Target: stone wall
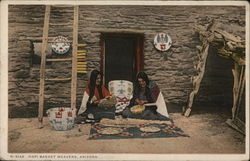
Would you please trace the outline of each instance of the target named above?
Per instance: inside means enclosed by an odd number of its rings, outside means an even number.
[[[244,7],[220,6],[151,6],[80,6],[79,21],[79,43],[86,43],[88,52],[87,59],[89,69],[100,68],[100,36],[102,32],[114,31],[119,32],[137,32],[144,33],[144,68],[149,77],[157,82],[160,87],[167,102],[182,105],[186,103],[188,95],[191,90],[191,77],[196,74],[195,67],[197,60],[197,51],[196,46],[201,44],[192,27],[198,24],[207,24],[210,19],[216,19],[219,23],[218,27],[225,30],[230,33],[240,36],[244,39],[245,29],[245,12]],[[31,64],[32,47],[33,41],[42,41],[43,20],[45,7],[41,5],[13,5],[9,7],[9,108],[11,117],[20,117],[37,116],[39,88],[39,66],[35,66]],[[51,89],[46,92],[45,103],[45,109],[55,106],[70,106],[70,81],[66,82],[50,82],[46,85],[46,89]],[[72,30],[70,27],[73,17],[73,8],[56,8],[52,7],[52,13],[51,20],[54,24],[50,30],[49,37],[63,35],[72,38],[71,34]],[[155,49],[153,45],[153,38],[159,32],[164,32],[169,34],[173,41],[172,47],[167,52],[160,52]],[[66,63],[53,63],[47,66],[47,72],[50,77],[66,77],[70,76],[71,68],[70,64]],[[88,74],[78,74],[77,101],[77,106],[79,107],[86,82],[88,78]],[[196,99],[202,103],[207,103],[213,101],[211,95],[206,93],[214,89],[213,85],[217,87],[216,82],[221,80],[215,80],[212,85],[201,91],[205,92]],[[59,26],[59,22],[66,23],[65,26]],[[219,74],[222,70],[216,70],[214,72]],[[224,79],[223,75],[220,79]]]

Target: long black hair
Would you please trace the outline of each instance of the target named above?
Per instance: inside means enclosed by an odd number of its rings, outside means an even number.
[[[91,100],[94,95],[96,84],[97,76],[100,75],[101,75],[101,81],[99,85],[97,86],[99,93],[100,97],[104,97],[100,95],[102,95],[102,92],[99,91],[101,91],[101,87],[103,83],[103,78],[102,80],[103,75],[100,71],[96,70],[93,70],[91,73],[90,77],[90,81],[88,86],[90,94],[89,95],[89,101]]]
[[[138,79],[140,78],[144,80],[146,83],[146,87],[148,87],[149,83],[149,79],[146,73],[144,72],[138,72],[136,76],[135,82],[134,83],[135,87],[139,87],[139,83]]]
[[[133,95],[136,97],[138,97],[139,93],[140,93],[141,87],[140,87],[138,79],[140,78],[144,80],[146,82],[145,91],[145,95],[148,101],[151,102],[152,100],[149,87],[149,83],[150,81],[146,73],[144,72],[138,72],[136,76],[136,78],[134,82],[134,88]]]

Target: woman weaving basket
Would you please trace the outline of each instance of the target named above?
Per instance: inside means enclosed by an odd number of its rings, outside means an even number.
[[[124,118],[134,118],[150,120],[172,120],[167,117],[169,115],[168,114],[164,116],[158,112],[157,111],[157,106],[152,103],[156,102],[158,97],[160,93],[160,91],[158,87],[154,81],[149,80],[147,74],[143,72],[139,72],[136,77],[136,79],[134,83],[133,97],[130,101],[130,103],[128,107],[126,107],[122,114]]]
[[[102,74],[101,72],[97,70],[93,70],[90,75],[90,79],[86,87],[82,101],[82,103],[78,112],[78,116],[82,115],[84,121],[86,122],[86,120],[92,122],[89,120],[93,120],[98,121],[102,118],[104,117],[114,119],[115,117],[115,109],[116,99],[110,96],[110,94],[108,90],[102,85],[103,83],[102,78]]]

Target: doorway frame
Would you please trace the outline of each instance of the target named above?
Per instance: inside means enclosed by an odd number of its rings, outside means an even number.
[[[137,73],[144,70],[144,34],[140,33],[115,33],[109,32],[111,33],[101,33],[100,38],[100,47],[101,51],[100,52],[100,70],[103,74],[103,81],[105,85],[105,38],[110,37],[126,37],[135,38],[136,42],[135,57],[135,72]]]

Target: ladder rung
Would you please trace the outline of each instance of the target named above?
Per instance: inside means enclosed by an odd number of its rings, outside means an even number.
[[[86,66],[85,68],[77,68],[77,71],[83,71],[87,70]]]
[[[67,81],[72,79],[70,78],[47,78],[44,80],[51,81]]]
[[[77,64],[77,68],[86,67],[87,67],[87,64]]]
[[[78,56],[86,56],[86,53],[77,53]]]
[[[76,71],[79,73],[87,73],[87,71]]]
[[[48,59],[45,61],[51,61],[49,62],[56,61],[54,62],[61,61],[71,61],[73,59],[71,58],[65,58],[63,59]]]
[[[86,50],[77,50],[77,53],[86,53],[88,51]]]
[[[77,56],[78,59],[85,59],[87,57],[85,56]]]
[[[87,44],[77,44],[78,47],[83,47],[87,46]]]

